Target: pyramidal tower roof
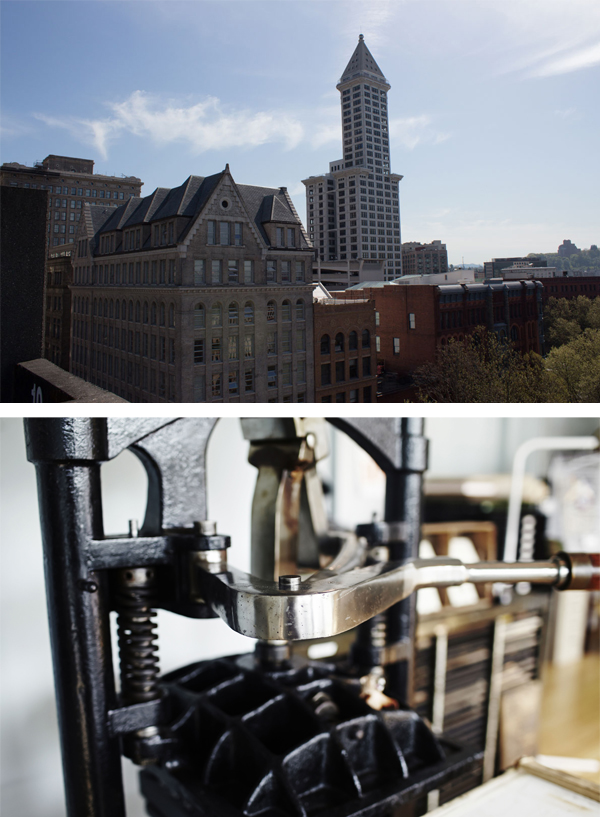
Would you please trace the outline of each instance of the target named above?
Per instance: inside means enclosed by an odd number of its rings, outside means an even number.
[[[364,77],[371,80],[376,80],[390,87],[386,79],[366,45],[364,40],[364,36],[360,33],[358,43],[350,60],[337,86],[338,88],[343,85],[359,77]]]

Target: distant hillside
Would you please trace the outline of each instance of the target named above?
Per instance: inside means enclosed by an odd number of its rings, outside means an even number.
[[[583,250],[567,258],[559,256],[557,253],[531,253],[526,257],[533,257],[546,259],[549,266],[562,270],[600,269],[600,249],[594,247],[588,250]]]

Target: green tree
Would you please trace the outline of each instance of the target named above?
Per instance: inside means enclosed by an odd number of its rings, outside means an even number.
[[[553,348],[569,343],[580,335],[587,329],[600,329],[600,296],[593,299],[581,295],[574,299],[550,298],[544,310],[544,324],[546,343]]]
[[[414,381],[418,389],[419,400],[423,402],[486,403],[531,402],[552,402],[561,400],[560,384],[548,376],[541,357],[532,353],[522,355],[509,344],[499,341],[495,334],[489,332],[483,327],[478,327],[474,333],[466,337],[464,341],[450,341],[448,345],[440,348],[436,360],[421,367],[415,372]]]
[[[600,329],[592,328],[586,328],[580,335],[570,342],[551,350],[545,362],[545,369],[552,382],[551,391],[561,397],[557,402],[571,402],[600,403]]]

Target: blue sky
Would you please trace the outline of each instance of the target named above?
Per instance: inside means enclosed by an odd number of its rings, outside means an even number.
[[[565,237],[584,248],[600,241],[599,169],[600,119],[600,4],[595,0],[307,0],[132,0],[4,1],[0,3],[2,30],[2,121],[1,160],[31,164],[51,153],[94,158],[97,172],[140,176],[147,195],[157,186],[175,187],[191,174],[209,175],[229,164],[238,183],[288,187],[303,220],[306,214],[302,178],[325,171],[342,154],[339,94],[335,88],[361,33],[392,88],[389,94],[392,170],[405,176],[400,186],[403,241],[446,241],[451,263],[479,263],[491,257],[554,250]]]

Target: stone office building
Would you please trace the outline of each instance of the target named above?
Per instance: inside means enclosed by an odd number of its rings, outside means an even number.
[[[209,177],[190,176],[178,189],[158,189],[144,199],[134,198],[115,211],[87,206],[80,224],[74,261],[71,372],[134,402],[305,402],[314,400],[313,356],[312,261],[313,251],[286,189],[275,189],[235,184],[227,165],[224,171]]]
[[[106,207],[117,207],[130,197],[140,195],[142,183],[138,177],[110,176],[94,173],[94,161],[79,158],[50,155],[32,167],[16,163],[4,163],[0,169],[0,184],[15,188],[48,191],[48,202],[46,228],[46,253],[44,313],[44,341],[42,353],[49,360],[68,371],[69,365],[71,301],[69,288],[72,281],[72,249],[77,227],[85,202],[100,202]]]
[[[329,172],[303,180],[306,189],[308,234],[322,262],[362,259],[378,260],[384,263],[384,280],[391,280],[402,275],[402,260],[398,185],[403,176],[390,172],[390,159],[387,94],[391,87],[360,36],[358,44],[337,86],[340,92],[343,136],[343,158],[330,163]]]

